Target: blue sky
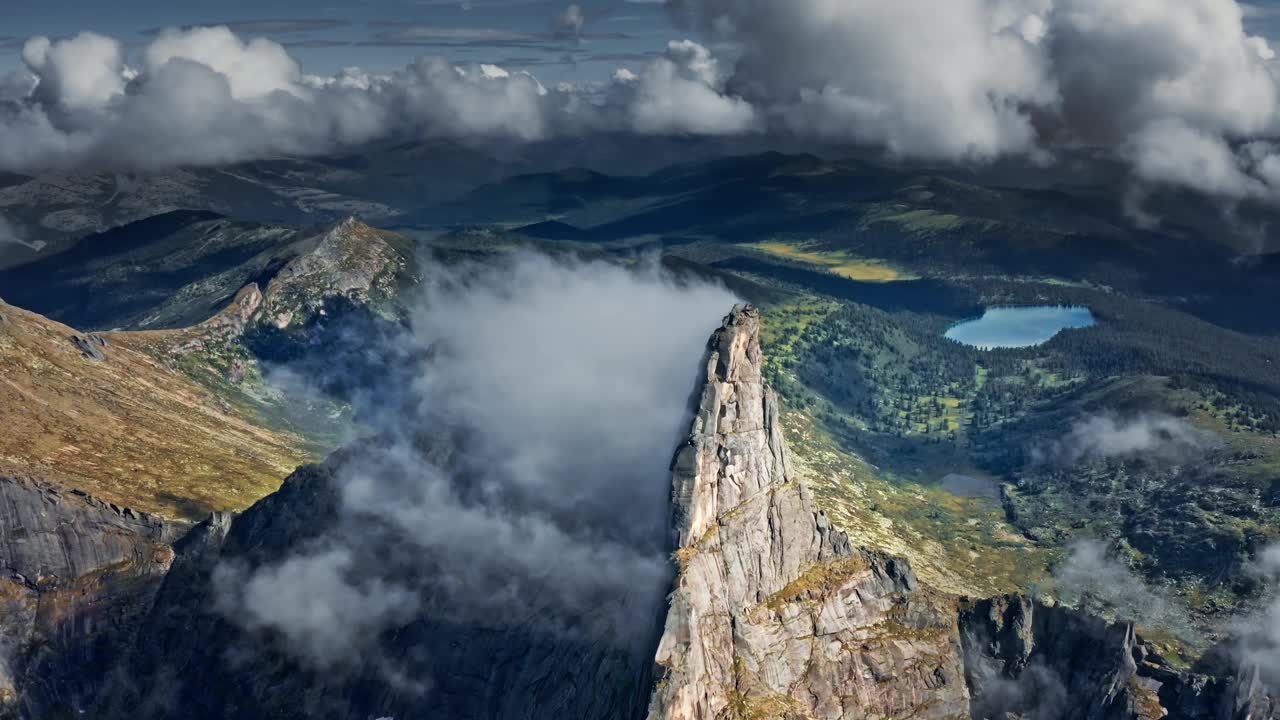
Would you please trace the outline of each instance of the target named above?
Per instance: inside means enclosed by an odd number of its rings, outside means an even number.
[[[443,55],[461,62],[486,62],[531,70],[546,81],[604,79],[614,67],[642,65],[644,56],[661,51],[666,41],[679,34],[668,22],[661,2],[629,0],[578,0],[586,20],[579,38],[555,33],[556,20],[565,10],[570,0],[354,0],[342,3],[301,0],[223,0],[219,2],[160,0],[117,0],[109,4],[96,0],[9,0],[0,34],[1,68],[18,67],[20,42],[31,35],[68,36],[87,29],[116,37],[132,46],[145,43],[149,29],[198,24],[229,24],[244,37],[265,36],[286,44],[308,73],[329,74],[349,64],[376,70],[390,70],[421,54]]]
[[[580,38],[555,37],[555,22],[571,0],[358,0],[319,2],[308,0],[115,0],[9,0],[0,30],[0,69],[19,67],[18,47],[31,35],[68,36],[87,29],[114,36],[133,46],[146,42],[148,31],[159,27],[227,23],[244,37],[266,36],[285,44],[310,74],[330,74],[345,66],[356,65],[381,72],[393,69],[421,54],[441,55],[463,62],[486,62],[533,71],[546,81],[603,79],[614,67],[642,65],[644,58],[660,52],[666,41],[685,34],[671,27],[660,0],[577,0],[587,19]],[[1244,4],[1250,31],[1272,39],[1280,38],[1280,0],[1251,0]]]
[[[1243,4],[1246,10],[1246,25],[1251,32],[1268,38],[1275,42],[1280,39],[1280,0],[1251,0]]]

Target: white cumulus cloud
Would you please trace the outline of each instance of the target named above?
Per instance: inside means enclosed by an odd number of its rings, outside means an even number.
[[[1228,199],[1280,200],[1280,158],[1271,139],[1280,134],[1280,96],[1273,67],[1277,54],[1266,39],[1248,33],[1245,7],[1233,0],[866,0],[668,0],[671,16],[696,39],[670,42],[662,55],[643,66],[619,70],[603,82],[545,87],[532,75],[488,65],[456,65],[424,57],[383,76],[348,68],[334,77],[308,76],[283,46],[266,39],[242,40],[226,27],[163,31],[133,56],[115,39],[88,33],[65,39],[32,38],[21,51],[26,71],[0,80],[0,169],[24,172],[106,166],[138,170],[230,162],[280,154],[321,154],[380,138],[508,138],[527,142],[596,132],[717,136],[748,134],[782,136],[821,147],[853,144],[932,161],[971,163],[1012,156],[1047,162],[1066,148],[1097,148],[1131,165],[1137,185],[1184,187]],[[587,14],[573,3],[553,19],[555,35],[581,37]]]

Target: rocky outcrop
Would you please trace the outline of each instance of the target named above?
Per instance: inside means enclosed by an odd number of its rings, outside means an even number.
[[[662,673],[650,701],[649,720],[921,718],[1014,718],[1066,720],[1153,720],[1164,718],[1255,720],[1278,717],[1275,700],[1255,669],[1224,679],[1177,670],[1139,637],[1131,623],[1112,623],[1089,613],[1014,596],[975,601],[939,593],[918,582],[905,560],[858,548],[816,508],[807,488],[792,478],[774,396],[762,380],[758,311],[745,305],[734,309],[711,340],[704,385],[689,436],[673,461],[673,538],[680,567],[656,659]]]
[[[228,306],[198,327],[204,330],[219,334],[226,337],[235,338],[240,336],[256,314],[265,299],[256,283],[251,283],[239,291]]]
[[[81,351],[84,358],[92,361],[101,362],[105,361],[106,357],[102,349],[107,346],[107,342],[99,335],[94,334],[86,335],[80,335],[76,334],[70,336],[71,342]]]
[[[102,668],[115,661],[118,649],[129,645],[147,612],[173,557],[169,545],[188,527],[104,502],[77,491],[67,492],[39,481],[0,476],[0,700],[28,717],[47,717],[58,711],[71,712],[100,682]]]
[[[974,717],[1003,717],[1009,713],[1027,717],[1043,717],[1051,708],[1054,716],[1066,719],[1141,718],[1155,720],[1167,714],[1159,699],[1162,672],[1166,681],[1178,677],[1136,635],[1132,624],[1109,623],[1102,618],[1065,608],[1044,606],[1022,596],[1009,596],[967,604],[961,610],[962,638],[966,663],[966,677],[974,696],[973,711]]]
[[[921,586],[904,560],[858,549],[817,510],[806,487],[791,477],[778,418],[778,402],[763,380],[758,311],[745,305],[734,309],[712,340],[706,368],[707,379],[687,443],[677,453],[673,467],[673,516],[680,570],[656,658],[663,671],[648,709],[651,720],[709,720],[720,718],[956,717],[966,715],[969,702],[953,600]]]
[[[1280,717],[1275,690],[1263,681],[1259,667],[1224,657],[1226,667],[1238,667],[1234,674],[1207,675],[1176,668],[1138,635],[1132,623],[1110,622],[1085,611],[1046,605],[1021,596],[1013,595],[978,601],[961,601],[961,628],[967,680],[973,694],[972,715],[976,718],[1050,718],[1057,720],[1270,720]]]
[[[314,246],[301,253],[282,268],[268,284],[264,293],[264,307],[268,321],[282,329],[306,320],[311,314],[320,311],[329,298],[341,297],[360,305],[367,305],[376,310],[396,294],[398,287],[412,273],[410,253],[392,244],[398,236],[378,230],[349,217],[313,240]]]
[[[152,351],[162,355],[188,355],[228,347],[264,325],[271,330],[293,330],[295,343],[318,345],[314,324],[328,314],[358,311],[381,319],[396,318],[393,306],[400,290],[417,281],[411,247],[403,237],[370,227],[351,217],[318,234],[294,241],[279,250],[289,258],[274,271],[264,273],[265,290],[258,282],[251,282],[238,289],[231,302],[207,320],[192,326],[150,336]]]

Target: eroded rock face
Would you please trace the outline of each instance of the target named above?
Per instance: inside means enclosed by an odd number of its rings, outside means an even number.
[[[340,297],[378,309],[379,303],[395,295],[397,283],[410,271],[408,258],[388,242],[389,235],[366,225],[352,217],[337,224],[314,240],[315,245],[286,264],[265,288],[263,306],[270,322],[282,330],[320,310],[327,298]]]
[[[790,478],[786,447],[779,424],[777,400],[763,382],[757,309],[736,307],[712,339],[705,386],[687,444],[675,455],[673,487],[674,528],[681,567],[656,659],[663,671],[648,712],[652,720],[710,720],[714,718],[859,718],[868,716],[937,718],[965,716],[970,701],[962,666],[955,601],[920,586],[905,560],[858,549],[817,510],[807,488]]]
[[[174,555],[169,546],[187,527],[95,499],[78,491],[66,492],[40,481],[0,477],[0,702],[28,717],[45,717],[58,711],[69,712],[101,682],[101,672],[136,635]]]
[[[973,695],[972,712],[974,718],[1025,718],[1032,720],[1272,720],[1280,715],[1274,689],[1264,684],[1258,667],[1246,664],[1226,676],[1203,675],[1175,668],[1137,634],[1132,623],[1109,622],[1087,612],[1063,607],[1051,607],[1021,596],[1013,595],[978,601],[962,601],[960,622],[967,677]]]
[[[690,434],[673,461],[673,537],[680,566],[656,660],[663,672],[650,701],[649,720],[921,718],[1025,718],[1029,720],[1155,720],[1159,718],[1265,719],[1277,717],[1277,705],[1254,668],[1225,679],[1177,671],[1138,637],[1131,623],[1113,623],[1077,609],[1049,607],[1021,595],[974,601],[940,593],[919,583],[905,560],[857,548],[817,510],[807,489],[790,475],[786,445],[779,428],[777,401],[762,380],[758,312],[738,306],[711,340],[704,387]]]
[[[1098,617],[1064,608],[1046,607],[1024,597],[1010,596],[980,601],[962,608],[961,623],[967,678],[974,695],[973,714],[977,717],[1003,717],[1007,712],[1026,717],[1097,718],[1160,718],[1166,714],[1158,698],[1161,682],[1149,672],[1139,673],[1139,664],[1151,653],[1136,635],[1131,624],[1111,624]],[[1152,662],[1149,668],[1157,670],[1164,666]]]

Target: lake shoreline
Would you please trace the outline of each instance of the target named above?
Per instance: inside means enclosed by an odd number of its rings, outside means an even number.
[[[1033,347],[1046,343],[1063,330],[1089,328],[1098,323],[1090,308],[1083,305],[1032,305],[1028,306],[992,306],[985,308],[980,316],[955,322],[942,334],[946,339],[984,351]]]

